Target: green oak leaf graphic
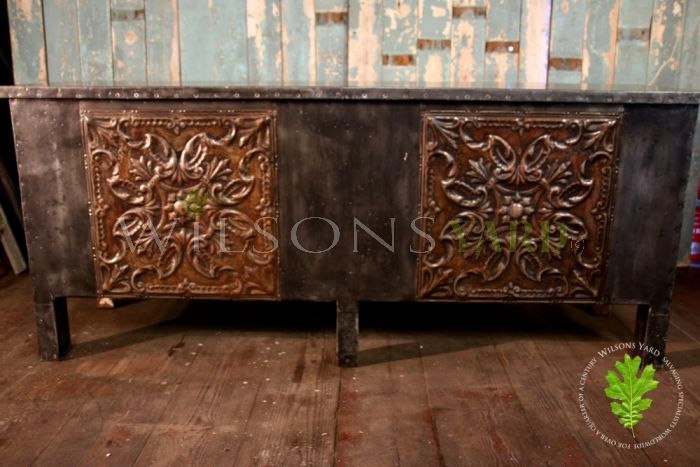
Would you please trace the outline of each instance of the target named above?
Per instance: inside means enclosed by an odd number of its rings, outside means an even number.
[[[621,380],[616,372],[611,370],[605,375],[609,386],[604,390],[607,397],[616,401],[610,404],[612,413],[619,417],[618,422],[631,431],[633,437],[635,437],[634,428],[643,418],[642,413],[652,405],[652,398],[642,398],[646,393],[656,388],[660,382],[653,379],[655,371],[651,364],[644,367],[640,377],[637,376],[641,361],[640,357],[631,358],[625,353],[624,362],[616,362],[615,367],[623,379]]]

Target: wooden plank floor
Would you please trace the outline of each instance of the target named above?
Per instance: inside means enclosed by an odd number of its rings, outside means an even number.
[[[700,431],[700,271],[681,272],[674,296],[674,313],[670,330],[669,356],[678,369],[684,386],[685,408],[676,428],[662,441],[646,449],[628,450],[609,446],[586,427],[576,400],[581,372],[591,358],[607,345],[630,340],[635,311],[629,307],[615,307],[609,316],[593,316],[573,306],[540,306],[363,304],[361,308],[361,367],[341,370],[335,365],[334,304],[289,303],[275,304],[166,301],[133,302],[111,310],[97,310],[94,300],[76,299],[69,302],[74,348],[66,362],[38,362],[28,277],[2,280],[0,295],[0,465],[333,465],[361,466],[504,465],[697,465],[696,449]],[[661,432],[673,416],[676,394],[670,372],[656,375],[661,384],[647,417],[639,426],[639,439]],[[590,396],[588,409],[603,432],[620,440],[634,441],[609,413],[606,398]]]

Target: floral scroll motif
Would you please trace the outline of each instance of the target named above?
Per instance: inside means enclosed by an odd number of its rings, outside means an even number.
[[[274,114],[270,112],[130,112],[88,109],[82,111],[83,134],[89,182],[93,245],[99,295],[144,297],[152,295],[274,298],[278,296],[278,256],[264,232],[277,236],[276,159],[274,140]]]
[[[422,177],[421,213],[424,231],[431,233],[436,245],[430,252],[419,255],[417,294],[421,299],[473,299],[594,300],[599,297],[607,254],[606,247],[608,226],[611,222],[613,187],[616,172],[620,115],[558,114],[550,113],[522,116],[481,112],[477,113],[428,113],[423,118]],[[429,250],[429,243],[423,238],[421,251]]]

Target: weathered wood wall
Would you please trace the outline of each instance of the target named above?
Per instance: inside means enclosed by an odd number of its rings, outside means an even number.
[[[651,87],[694,86],[700,73],[700,0],[124,0],[8,0],[16,84],[198,84],[208,83],[255,84],[372,84],[391,82],[407,82],[423,86],[495,84],[541,86],[551,83],[596,85],[645,84]],[[692,213],[688,212],[680,258],[687,258]],[[695,188],[688,189],[688,200],[694,199]],[[697,165],[691,179],[698,180]]]

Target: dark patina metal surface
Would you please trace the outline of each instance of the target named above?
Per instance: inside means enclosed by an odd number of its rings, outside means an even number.
[[[364,101],[377,100],[400,101],[511,102],[547,103],[634,104],[700,104],[700,94],[697,90],[636,86],[618,86],[610,87],[551,85],[546,88],[525,86],[517,88],[491,87],[487,84],[472,88],[456,87],[412,87],[408,84],[364,87],[360,85],[343,87],[321,86],[296,86],[292,85],[259,87],[245,85],[208,83],[201,86],[176,87],[172,86],[69,86],[65,87],[25,86],[0,86],[0,98],[79,99],[124,100],[245,100],[249,101],[300,100],[341,100]]]

